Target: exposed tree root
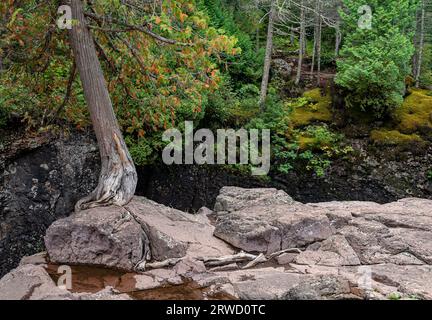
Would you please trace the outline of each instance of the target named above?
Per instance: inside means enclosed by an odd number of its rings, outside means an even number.
[[[203,261],[207,268],[208,267],[213,267],[225,265],[235,263],[241,262],[252,261],[256,259],[257,257],[256,255],[250,254],[244,252],[240,252],[240,253],[233,255],[224,256],[220,257],[205,257],[198,259],[202,261]]]
[[[135,270],[139,272],[143,272],[147,269],[156,269],[169,267],[174,266],[179,262],[185,258],[170,258],[172,259],[167,259],[163,261],[159,262],[148,262],[145,260],[141,262],[140,262],[135,266]]]
[[[98,184],[95,190],[90,194],[77,202],[75,209],[76,212],[100,206],[106,206],[115,205],[122,206],[128,203],[134,195],[137,182],[137,176],[134,164],[129,155],[125,153],[126,148],[122,146],[119,138],[114,132],[113,137],[114,143],[109,157],[102,158],[102,166]]]
[[[258,255],[251,254],[243,252],[243,251],[237,254],[218,257],[200,257],[196,260],[202,261],[206,267],[206,268],[210,268],[209,271],[218,271],[219,267],[241,263],[248,262],[248,263],[240,269],[249,269],[254,267],[259,264],[267,262],[285,253],[291,252],[296,253],[301,253],[301,250],[296,248],[290,248],[283,250],[279,251],[266,256],[262,252]],[[135,266],[135,270],[139,272],[143,272],[147,269],[154,269],[170,267],[174,266],[178,263],[184,259],[189,257],[184,257],[182,258],[173,258],[158,262],[151,262],[143,261],[139,263]]]
[[[268,260],[263,253],[261,253],[252,261],[251,261],[243,267],[241,268],[243,269],[247,269],[252,268],[261,263],[267,262]]]

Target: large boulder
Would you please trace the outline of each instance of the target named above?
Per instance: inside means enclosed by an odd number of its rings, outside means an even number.
[[[143,260],[149,250],[148,245],[148,240],[139,223],[137,223],[133,216],[124,209],[113,207],[105,207],[81,212],[55,222],[48,228],[45,238],[45,244],[51,261],[55,263],[66,264],[80,264],[97,265],[128,270],[132,270],[136,264]]]
[[[211,256],[225,255],[234,252],[227,244],[213,236],[214,228],[205,215],[191,215],[156,203],[144,198],[136,197],[124,208],[116,207],[106,207],[90,209],[57,221],[50,226],[45,237],[45,243],[51,261],[56,263],[94,265],[133,271],[140,262],[148,260],[155,260],[160,261],[172,258]]]
[[[262,188],[246,189],[238,187],[222,187],[216,199],[214,210],[217,212],[224,212],[222,211],[232,212],[256,205],[260,205],[267,206],[271,205],[292,204],[296,202],[284,191],[271,188]]]
[[[293,247],[304,247],[312,243],[324,240],[331,236],[334,232],[327,215],[316,215],[312,211],[304,210],[304,205],[294,202],[285,192],[274,189],[243,189],[235,187],[222,189],[215,206],[215,212],[217,219],[214,235],[222,239],[236,247],[251,252],[258,252],[271,253]]]
[[[135,197],[125,208],[132,213],[136,220],[142,227],[149,239],[152,259],[160,261],[171,258],[180,258],[187,255],[192,258],[206,256],[218,256],[232,254],[233,250],[226,244],[213,236],[214,228],[211,224],[209,218],[204,214],[191,215],[184,212],[161,205],[153,201],[140,197]]]

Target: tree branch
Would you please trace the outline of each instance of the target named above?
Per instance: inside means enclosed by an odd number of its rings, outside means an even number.
[[[85,15],[86,16],[97,21],[107,22],[122,25],[128,29],[107,29],[100,27],[88,26],[91,28],[102,30],[108,32],[120,32],[135,31],[139,31],[144,33],[161,42],[172,45],[189,46],[193,46],[193,43],[185,43],[179,42],[175,40],[166,38],[160,35],[155,33],[148,28],[143,26],[132,25],[126,22],[115,19],[115,18],[97,15],[92,13],[86,12]]]

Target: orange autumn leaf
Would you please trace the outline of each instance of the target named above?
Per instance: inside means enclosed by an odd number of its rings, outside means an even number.
[[[187,14],[181,13],[180,14],[180,21],[183,23],[188,16]]]

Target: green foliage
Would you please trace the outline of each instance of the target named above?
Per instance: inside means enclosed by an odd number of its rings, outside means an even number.
[[[432,182],[432,169],[430,169],[429,171],[428,169],[426,176],[428,180]]]
[[[235,58],[229,58],[225,60],[227,69],[238,89],[243,83],[257,83],[261,80],[262,74],[262,64],[264,60],[265,49],[262,45],[257,53],[256,44],[252,39],[251,35],[259,26],[253,23],[258,21],[261,14],[260,10],[252,11],[246,11],[236,6],[236,2],[224,0],[200,0],[200,6],[209,14],[211,25],[225,33],[238,39],[237,45],[241,48],[241,55]]]
[[[391,300],[401,300],[402,298],[401,294],[396,292],[392,292],[394,293],[390,293],[388,296],[388,299]]]
[[[343,21],[344,44],[340,54],[341,58],[338,62],[338,71],[336,82],[347,90],[346,103],[348,107],[374,113],[377,117],[381,117],[402,104],[405,91],[405,77],[410,74],[410,61],[414,51],[412,42],[417,1],[407,0],[372,0],[367,3],[373,10],[372,30],[358,28],[358,23],[360,16],[357,12],[359,7],[365,4],[363,0],[342,0],[347,10],[341,13]]]
[[[345,145],[343,135],[332,132],[327,125],[312,125],[299,129],[293,128],[290,118],[293,113],[292,109],[292,105],[288,106],[281,104],[274,100],[275,95],[269,95],[270,104],[266,112],[258,115],[250,121],[246,128],[269,129],[271,130],[273,168],[285,174],[295,169],[300,170],[312,171],[319,177],[323,177],[326,171],[334,159],[345,157],[353,151],[352,147]],[[311,102],[310,98],[303,97],[297,100],[299,105],[309,105]]]
[[[319,177],[324,176],[326,170],[331,164],[331,160],[337,158],[344,157],[353,151],[352,146],[347,146],[343,143],[344,137],[343,135],[332,132],[325,124],[320,126],[310,126],[301,131],[296,131],[297,144],[298,146],[298,151],[304,151],[300,154],[300,158],[307,161],[306,169],[314,171]]]
[[[432,44],[426,44],[424,50],[422,66],[422,70],[420,80],[421,85],[425,87],[431,87],[432,85]]]
[[[97,29],[92,30],[112,101],[120,126],[126,134],[134,159],[143,164],[158,151],[159,132],[187,120],[202,121],[209,108],[220,108],[212,110],[215,117],[221,121],[225,118],[221,100],[217,101],[216,92],[220,87],[224,88],[226,79],[220,71],[220,65],[240,53],[241,49],[237,47],[237,39],[210,25],[210,20],[206,13],[197,7],[196,1],[186,0],[173,1],[163,0],[158,8],[136,9],[117,0],[113,1],[96,0],[87,3],[85,9],[129,24],[149,26],[153,32],[187,45],[163,45],[142,32],[134,31],[113,34]],[[30,129],[36,129],[60,118],[81,128],[90,124],[86,104],[79,77],[75,76],[70,96],[64,105],[67,84],[72,70],[72,58],[67,31],[56,27],[57,8],[55,2],[25,1],[11,0],[0,4],[0,13],[8,28],[0,28],[0,54],[8,57],[2,62],[5,69],[0,78],[0,118],[3,123],[11,111],[18,112],[26,121]],[[105,28],[120,29],[124,27],[113,22],[105,24]],[[89,19],[92,26],[98,23]]]

